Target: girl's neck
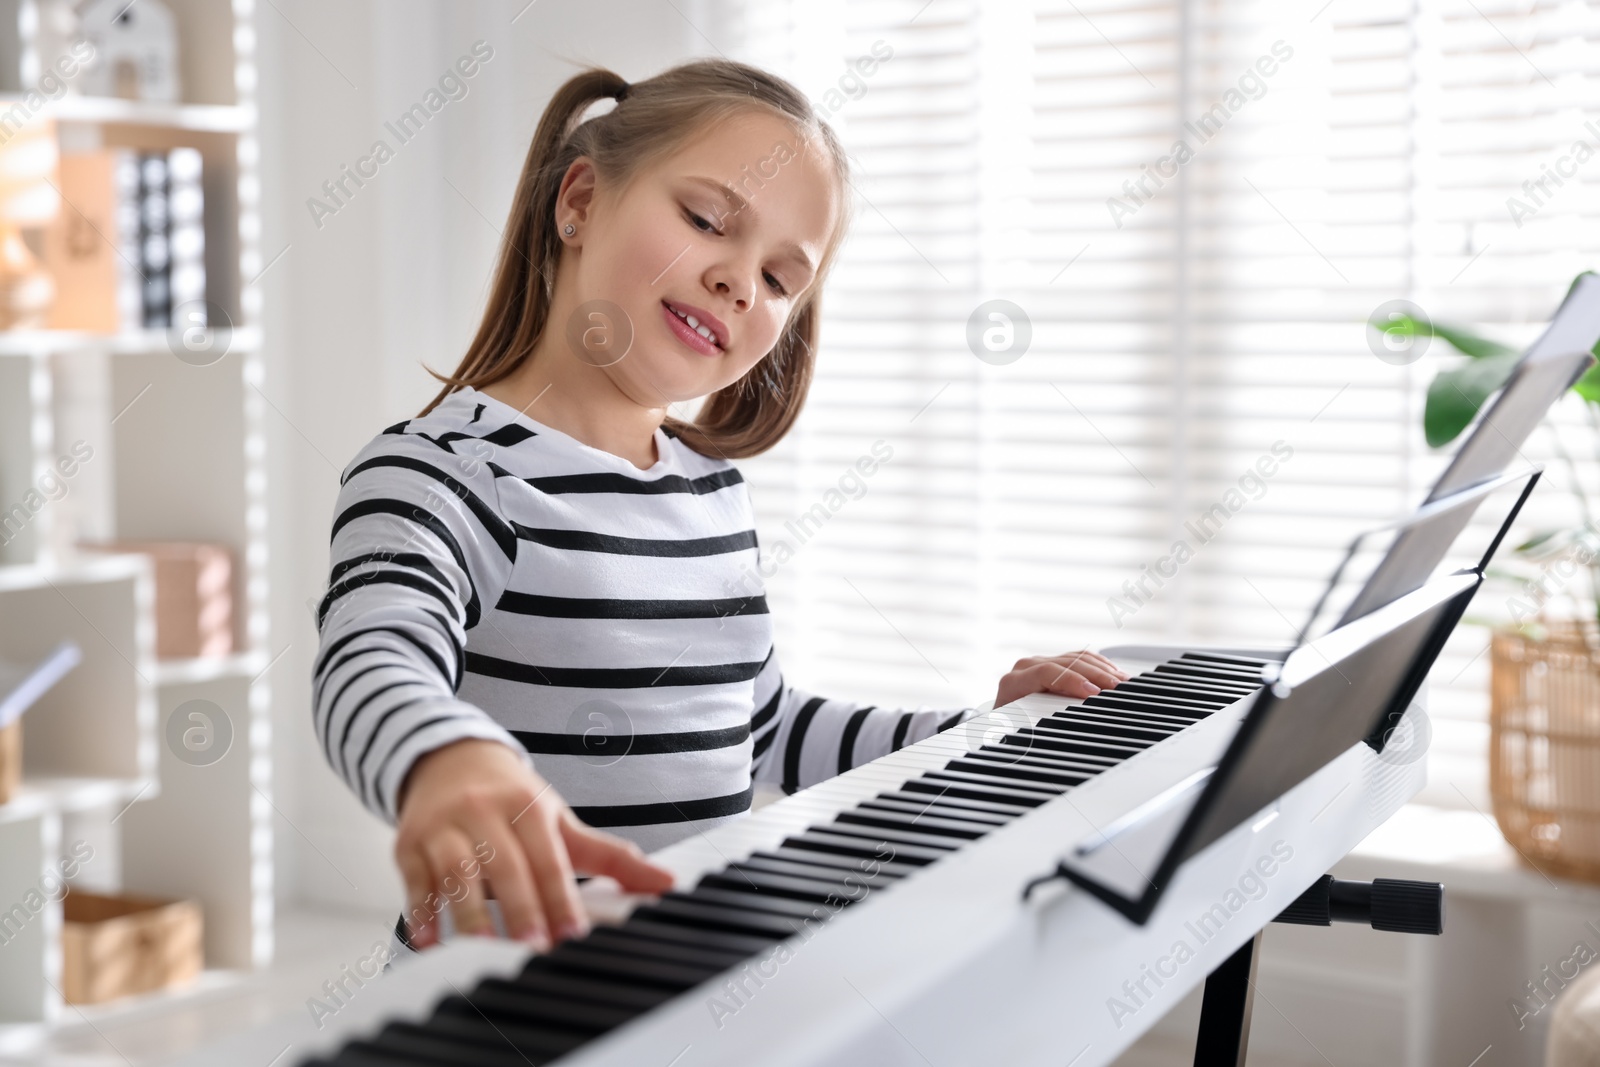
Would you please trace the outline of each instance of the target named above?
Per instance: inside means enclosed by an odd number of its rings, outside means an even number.
[[[479,390],[528,416],[589,446],[616,455],[643,470],[659,461],[654,435],[666,416],[666,408],[644,407],[622,392],[602,369],[590,366],[566,354],[548,351],[542,340],[514,373]]]

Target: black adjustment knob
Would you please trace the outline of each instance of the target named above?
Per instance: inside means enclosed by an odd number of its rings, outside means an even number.
[[[1332,921],[1329,888],[1334,880],[1331,875],[1323,875],[1273,920],[1277,922],[1305,925],[1330,926]]]
[[[1326,926],[1336,921],[1369,924],[1375,929],[1395,932],[1440,935],[1443,928],[1443,885],[1436,883],[1376,878],[1372,883],[1340,880],[1324,874],[1273,921],[1296,924]]]
[[[1370,914],[1372,927],[1379,930],[1434,935],[1442,934],[1444,922],[1444,889],[1440,883],[1387,879],[1375,879],[1372,885]]]

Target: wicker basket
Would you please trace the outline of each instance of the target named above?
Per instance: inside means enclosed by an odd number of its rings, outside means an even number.
[[[1546,623],[1547,638],[1536,641],[1515,631],[1495,631],[1491,642],[1490,786],[1494,812],[1505,839],[1544,873],[1600,883],[1600,644],[1587,643],[1577,623]]]

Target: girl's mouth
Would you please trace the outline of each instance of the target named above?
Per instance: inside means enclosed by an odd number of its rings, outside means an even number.
[[[689,325],[685,318],[664,301],[661,302],[662,312],[670,330],[688,347],[702,355],[713,356],[724,354],[724,350],[713,338],[705,336],[699,330],[709,330],[703,324],[697,329]]]

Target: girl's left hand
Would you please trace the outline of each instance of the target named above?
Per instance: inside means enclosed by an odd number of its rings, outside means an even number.
[[[1014,666],[1000,681],[993,707],[998,708],[1021,697],[1040,692],[1048,692],[1070,697],[1087,697],[1132,677],[1118,668],[1109,660],[1095,652],[1077,651],[1050,657],[1031,657],[1018,660]]]

